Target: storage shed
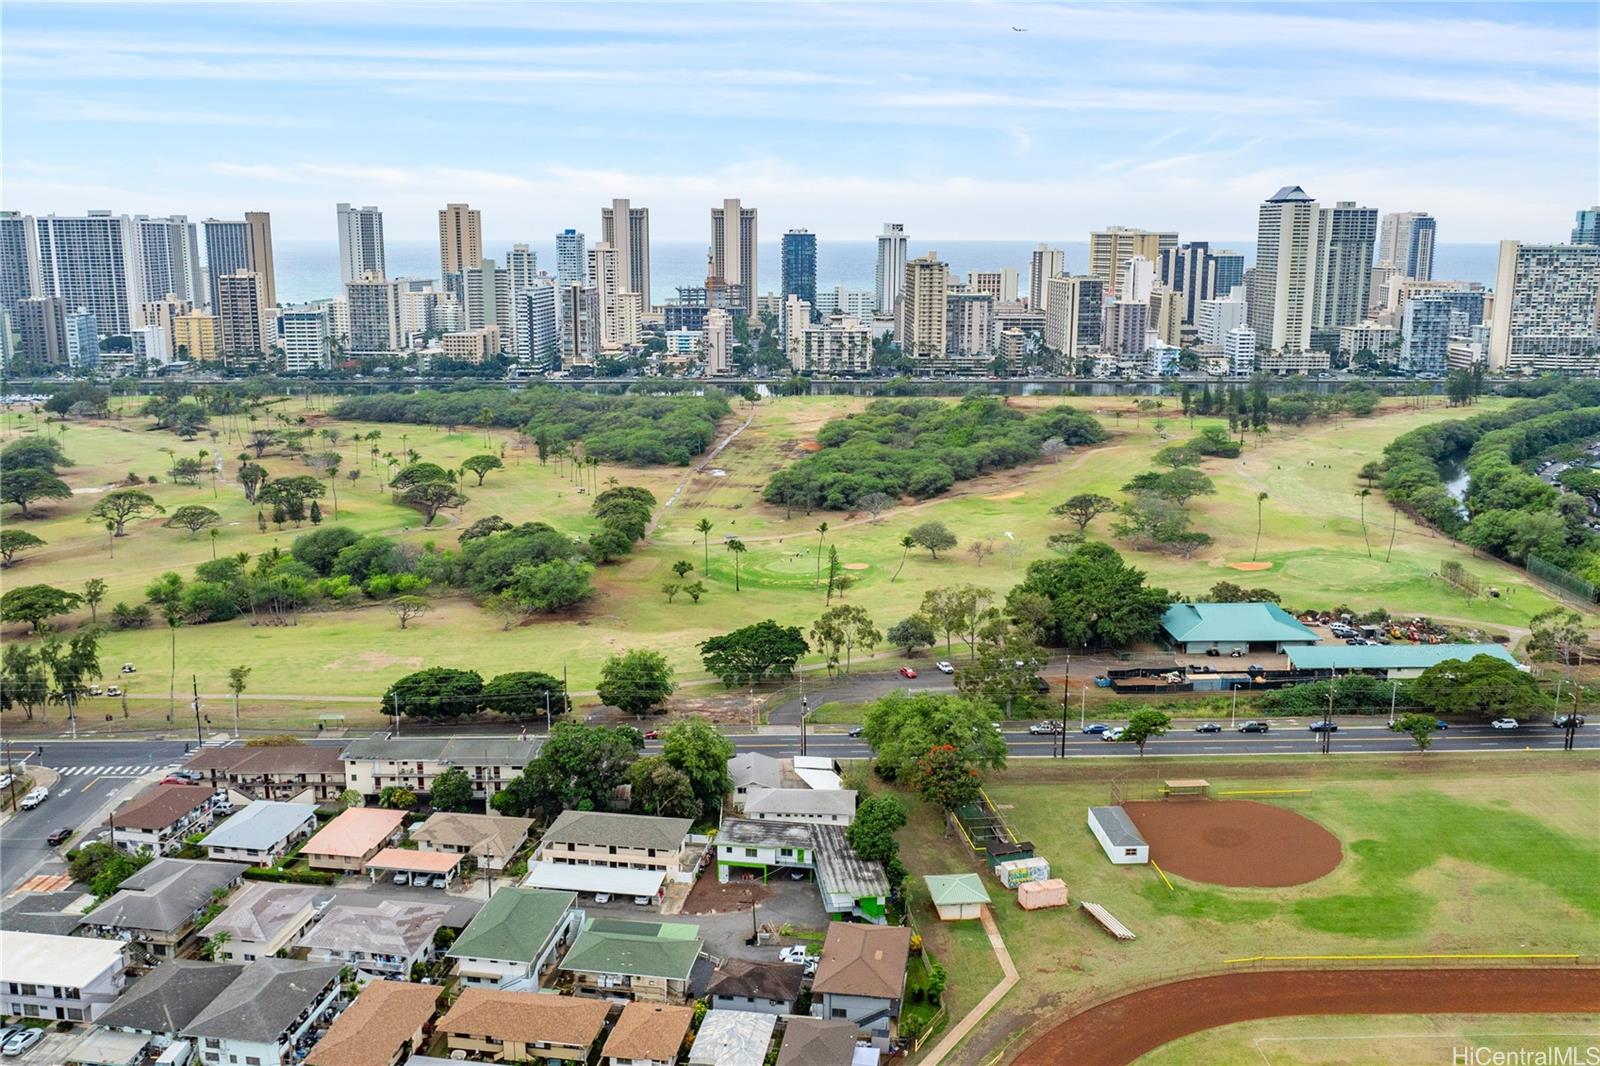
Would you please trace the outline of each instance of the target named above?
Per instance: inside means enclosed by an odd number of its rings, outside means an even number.
[[[975,920],[981,917],[983,907],[990,902],[990,897],[978,874],[968,873],[955,875],[926,875],[924,879],[939,918],[943,921]]]
[[[1018,902],[1024,910],[1034,910],[1068,905],[1068,888],[1063,879],[1053,878],[1047,880],[1025,883],[1018,887]]]
[[[1087,824],[1113,864],[1141,864],[1149,862],[1149,846],[1121,806],[1095,806],[1088,809]]]

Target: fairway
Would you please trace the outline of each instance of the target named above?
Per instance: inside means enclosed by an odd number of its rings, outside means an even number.
[[[293,626],[254,626],[247,620],[180,628],[175,641],[164,625],[104,635],[101,665],[137,664],[132,693],[165,696],[169,673],[194,680],[202,693],[223,693],[229,667],[252,666],[244,711],[271,725],[309,724],[314,715],[263,699],[268,696],[374,697],[399,675],[425,664],[475,668],[486,676],[510,669],[567,670],[575,692],[591,689],[606,654],[644,645],[665,653],[684,682],[705,679],[695,646],[703,639],[767,617],[806,628],[825,607],[818,569],[831,546],[854,582],[843,599],[866,607],[883,630],[914,611],[928,587],[971,583],[1003,595],[1066,525],[1047,510],[1076,491],[1111,494],[1159,448],[1193,434],[1175,415],[1160,424],[1126,398],[1071,398],[1064,401],[1098,415],[1113,437],[1048,462],[963,482],[944,496],[894,507],[875,522],[867,514],[785,512],[758,499],[767,477],[805,449],[824,422],[865,406],[862,397],[804,397],[737,405],[720,434],[751,422],[706,469],[600,467],[597,480],[648,487],[660,500],[655,529],[633,556],[595,572],[598,595],[581,609],[502,630],[498,620],[455,591],[434,589],[434,610],[402,631],[384,606],[367,603],[301,613]],[[1219,492],[1190,502],[1197,524],[1217,542],[1191,559],[1116,547],[1157,582],[1182,595],[1200,595],[1219,579],[1270,586],[1292,607],[1382,607],[1520,634],[1528,617],[1551,602],[1511,567],[1472,554],[1396,515],[1375,495],[1366,500],[1367,530],[1363,537],[1354,471],[1394,436],[1421,423],[1461,415],[1438,405],[1417,411],[1391,402],[1377,418],[1322,423],[1249,440],[1242,459],[1206,461]],[[76,497],[40,507],[47,516],[25,524],[49,546],[18,558],[5,583],[50,583],[72,590],[96,575],[111,585],[100,612],[119,602],[139,603],[146,585],[167,569],[187,576],[214,553],[286,551],[302,528],[260,528],[233,477],[246,426],[242,417],[216,421],[217,438],[185,443],[129,413],[124,419],[53,427],[75,465],[62,471]],[[571,474],[539,463],[526,443],[508,431],[335,422],[325,416],[326,400],[296,398],[274,408],[305,428],[336,430],[345,471],[361,471],[354,483],[340,476],[338,522],[361,532],[385,532],[421,549],[453,547],[463,527],[493,513],[513,522],[538,520],[580,537],[596,528]],[[478,488],[467,475],[465,508],[444,512],[431,529],[379,487],[383,454],[408,449],[448,467],[481,452],[503,455],[506,465]],[[217,538],[161,528],[159,515],[134,524],[115,542],[84,516],[95,498],[132,471],[163,480],[145,489],[167,508],[198,502],[223,513]],[[217,486],[168,484],[169,448],[181,457],[202,448],[225,458]],[[1430,575],[1444,559],[1455,559],[1506,595],[1467,601]],[[962,542],[952,552],[903,551],[900,540],[912,526],[931,519],[945,522]],[[670,605],[660,590],[678,559],[690,562],[708,590],[698,605],[681,594]],[[1259,560],[1270,568],[1252,572],[1231,568],[1255,554],[1256,495],[1265,490]],[[298,459],[271,450],[262,461],[274,476],[307,472]],[[7,441],[35,428],[32,417],[13,413],[4,421]],[[730,536],[746,543],[735,592],[734,558],[720,546]],[[993,543],[993,554],[978,563],[966,548],[977,540]],[[1010,401],[1032,409],[1063,401],[1034,397]],[[1095,536],[1109,537],[1109,515],[1090,528]],[[705,538],[694,527],[703,518],[713,527]],[[332,497],[326,497],[326,523],[335,521]]]

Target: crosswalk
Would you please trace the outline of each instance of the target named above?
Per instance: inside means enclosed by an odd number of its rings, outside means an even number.
[[[130,777],[139,777],[160,770],[164,771],[175,768],[176,764],[157,765],[147,764],[143,765],[111,765],[77,766],[53,768],[61,776]]]

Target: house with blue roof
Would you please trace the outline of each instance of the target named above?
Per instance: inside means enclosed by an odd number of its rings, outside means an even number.
[[[1291,648],[1318,644],[1319,636],[1277,605],[1269,602],[1243,603],[1175,603],[1168,607],[1162,618],[1162,627],[1168,640],[1177,650],[1190,654],[1206,654],[1213,650],[1221,654],[1260,652],[1284,652]]]

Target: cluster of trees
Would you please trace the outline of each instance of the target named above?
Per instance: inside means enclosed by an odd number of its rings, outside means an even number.
[[[571,722],[556,723],[537,757],[491,801],[494,808],[504,815],[553,817],[564,809],[602,811],[615,809],[615,795],[627,785],[631,811],[644,814],[692,818],[698,823],[714,822],[723,800],[732,785],[726,765],[734,753],[733,745],[705,720],[689,718],[663,730],[661,755],[642,757],[643,735],[636,727],[589,726]]]
[[[1079,648],[1119,647],[1155,638],[1163,613],[1174,598],[1166,589],[1146,586],[1144,572],[1126,565],[1119,554],[1107,544],[1088,542],[1074,546],[1062,558],[1038,560],[1029,565],[1023,581],[1007,594],[1007,610],[1013,618],[1036,618],[1043,644]]]
[[[873,749],[875,772],[885,780],[906,784],[928,800],[948,810],[976,800],[984,772],[1005,768],[1007,752],[1004,738],[991,726],[998,709],[986,699],[962,695],[955,696],[896,692],[868,706],[863,721],[863,737]]]
[[[384,394],[346,399],[333,410],[335,417],[362,421],[419,423],[451,427],[470,425],[518,428],[536,444],[542,462],[558,449],[580,444],[585,457],[631,465],[683,465],[711,445],[717,421],[731,412],[726,397],[712,389],[701,395],[650,396],[599,394],[552,387],[539,387],[515,392],[498,389],[475,389],[452,392],[426,390],[408,394]]]
[[[1512,663],[1494,656],[1480,655],[1468,660],[1447,661],[1429,668],[1413,680],[1391,681],[1360,673],[1264,693],[1257,704],[1265,713],[1289,715],[1321,715],[1331,708],[1334,714],[1363,715],[1387,714],[1392,708],[1398,712],[1426,712],[1431,733],[1434,714],[1463,714],[1487,720],[1502,717],[1528,717],[1544,715],[1555,709],[1551,697],[1542,691],[1533,676]]]
[[[72,709],[88,692],[90,685],[102,676],[98,660],[99,627],[91,625],[80,629],[69,638],[52,632],[36,645],[9,641],[0,655],[0,709],[22,708],[28,720],[50,702],[65,704]]]
[[[794,665],[810,648],[799,627],[780,625],[770,618],[762,621],[704,641],[698,645],[705,668],[729,687],[752,684],[791,676]]]
[[[383,696],[380,709],[384,714],[439,720],[492,712],[515,718],[565,714],[571,707],[563,680],[541,671],[515,671],[497,675],[486,682],[477,671],[438,667],[431,667],[408,674],[392,683]]]
[[[1198,392],[1189,384],[1181,385],[1179,399],[1184,417],[1227,417],[1230,432],[1242,435],[1247,428],[1264,433],[1271,422],[1298,426],[1312,419],[1343,416],[1368,417],[1375,411],[1381,398],[1377,390],[1363,382],[1351,382],[1332,393],[1315,391],[1312,382],[1292,379],[1283,383],[1279,395],[1269,395],[1264,378],[1258,376],[1245,385],[1224,385],[1215,389],[1207,382]]]
[[[22,519],[36,517],[33,505],[41,501],[69,499],[72,494],[70,488],[59,475],[59,468],[73,465],[67,457],[60,440],[44,435],[20,437],[0,450],[0,499],[17,505]]]
[[[816,437],[823,450],[798,461],[771,477],[763,493],[766,501],[789,508],[844,510],[858,507],[867,496],[930,498],[946,491],[958,481],[1031,462],[1066,447],[1094,444],[1106,438],[1106,432],[1092,416],[1065,406],[1029,415],[1011,408],[996,398],[973,395],[953,405],[935,400],[877,400],[860,413],[826,423]]]
[[[1139,473],[1122,487],[1129,497],[1118,508],[1119,519],[1113,527],[1113,532],[1140,547],[1177,552],[1186,558],[1212,542],[1211,535],[1192,529],[1192,518],[1186,506],[1193,497],[1215,494],[1216,489],[1212,479],[1197,468],[1204,454],[1197,442],[1164,447],[1153,457],[1161,469]]]

